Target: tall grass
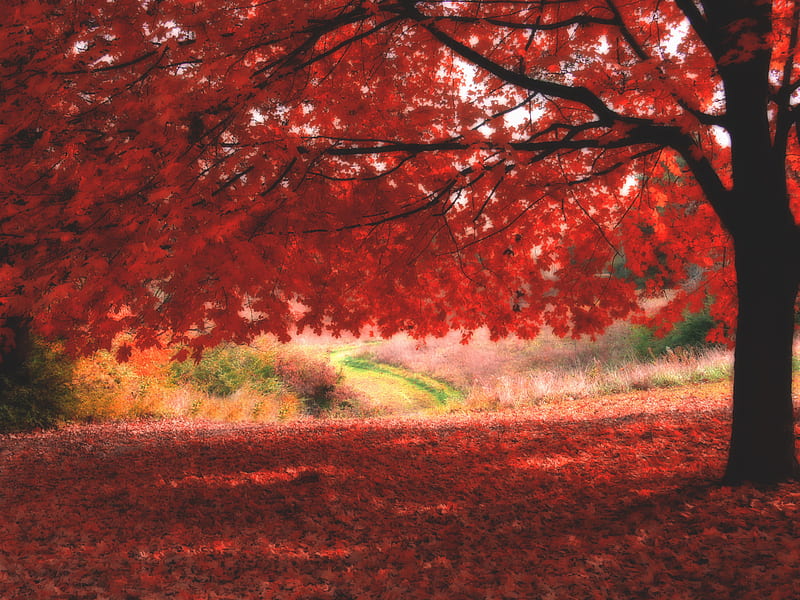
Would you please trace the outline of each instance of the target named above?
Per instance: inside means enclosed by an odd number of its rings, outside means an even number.
[[[536,369],[525,372],[507,374],[476,382],[471,388],[466,400],[467,407],[482,409],[515,408],[571,398],[597,396],[608,394],[716,381],[730,377],[732,370],[731,353],[720,348],[698,353],[674,353],[651,362],[632,362],[615,366],[598,362],[576,369]]]
[[[441,378],[466,391],[465,408],[487,410],[529,406],[562,399],[689,384],[726,379],[732,375],[732,352],[722,348],[665,348],[659,357],[654,353],[643,358],[637,343],[643,336],[642,330],[626,323],[617,323],[606,334],[593,341],[585,339],[563,339],[546,332],[531,341],[512,338],[495,342],[490,341],[486,332],[477,332],[470,344],[460,344],[456,335],[421,343],[406,337],[397,337],[369,349],[369,353],[377,360]]]
[[[596,340],[559,338],[546,332],[534,340],[510,338],[494,343],[485,331],[477,331],[469,344],[462,344],[458,332],[422,343],[401,335],[388,340],[342,340],[304,336],[288,345],[265,336],[251,346],[221,347],[208,352],[200,362],[171,363],[169,350],[134,351],[129,363],[118,363],[113,352],[100,352],[69,367],[71,385],[68,418],[80,420],[158,418],[196,418],[223,421],[276,421],[305,417],[339,416],[354,417],[474,410],[495,410],[523,408],[558,400],[730,379],[733,359],[729,349],[688,346],[671,347],[629,323],[617,323]],[[800,350],[800,341],[795,347],[795,367]]]

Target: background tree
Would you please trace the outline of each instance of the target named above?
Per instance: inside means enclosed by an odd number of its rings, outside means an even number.
[[[421,336],[488,325],[493,335],[534,335],[545,324],[561,334],[593,333],[636,310],[640,299],[632,281],[608,276],[624,258],[631,277],[649,276],[646,294],[687,278],[690,265],[706,273],[702,286],[681,286],[661,317],[668,320],[713,296],[720,337],[731,328],[738,302],[733,431],[727,480],[779,480],[797,476],[791,391],[791,354],[800,247],[797,222],[798,6],[790,0],[659,0],[631,3],[614,0],[475,1],[399,0],[242,1],[143,0],[50,2],[13,0],[5,4],[0,35],[0,138],[4,187],[0,223],[5,258],[0,269],[4,315],[48,336],[66,336],[75,351],[107,346],[120,331],[132,331],[139,347],[179,342],[195,350],[269,331],[286,338],[294,326],[356,332],[370,326],[385,336],[404,329]],[[680,188],[666,183],[678,177],[692,180]]]

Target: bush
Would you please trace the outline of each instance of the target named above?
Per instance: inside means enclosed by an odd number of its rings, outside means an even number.
[[[342,382],[342,374],[329,360],[327,356],[323,358],[307,351],[294,349],[282,353],[276,363],[276,372],[289,391],[300,399],[305,413],[316,417],[327,416],[336,418],[343,417],[361,417],[374,416],[374,411],[370,408],[363,395]]]
[[[165,367],[153,368],[139,351],[135,351],[130,361],[119,363],[113,351],[101,350],[90,356],[81,359],[77,362],[73,378],[73,384],[78,400],[75,416],[79,420],[141,418],[156,418],[175,415],[173,411],[164,400],[172,393],[172,386],[165,376]]]
[[[315,416],[326,414],[343,415],[356,411],[357,394],[340,384],[340,374],[329,362],[300,351],[291,351],[283,346],[271,346],[266,349],[259,349],[247,346],[225,345],[207,351],[199,362],[187,361],[173,364],[170,368],[173,383],[188,384],[200,393],[189,410],[190,416],[206,413],[216,398],[228,399],[247,391],[277,400],[282,407],[279,411],[278,418],[284,418],[295,411],[293,398],[302,404],[303,412]],[[253,406],[253,418],[258,416],[259,406]]]
[[[303,402],[307,413],[317,416],[336,408],[338,403],[344,400],[339,393],[340,373],[328,362],[308,356],[299,352],[294,352],[280,357],[276,364],[276,370],[279,377]]]
[[[76,397],[71,385],[73,369],[73,362],[57,348],[37,340],[33,342],[31,351],[22,367],[17,373],[0,375],[0,431],[20,431],[54,426],[60,420],[72,417],[76,402]]]
[[[707,309],[696,313],[687,313],[684,317],[665,337],[657,338],[652,328],[644,327],[638,327],[633,330],[632,346],[636,357],[640,359],[653,358],[664,355],[677,348],[690,349],[697,349],[708,348],[715,345],[706,341],[707,335],[716,324]]]
[[[224,421],[251,420],[280,420],[292,418],[302,413],[318,416],[350,416],[359,413],[361,403],[356,393],[341,385],[339,374],[329,362],[265,339],[253,346],[221,345],[205,352],[200,361],[168,362],[168,351],[147,353],[134,351],[130,362],[119,363],[112,352],[102,351],[77,363],[73,384],[80,399],[74,417],[84,420],[126,418],[157,418],[169,416],[185,416]]]
[[[189,361],[173,363],[170,368],[171,376],[176,383],[188,384],[200,391],[212,396],[227,397],[246,386],[259,393],[270,394],[280,390],[281,384],[276,374],[274,356],[270,353],[246,346],[222,345],[207,351],[199,362]]]

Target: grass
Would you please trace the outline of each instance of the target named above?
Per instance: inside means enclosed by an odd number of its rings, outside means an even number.
[[[391,365],[374,360],[369,354],[370,349],[378,346],[383,342],[371,340],[360,342],[336,343],[328,340],[317,348],[317,354],[323,351],[332,365],[338,370],[343,384],[359,391],[364,403],[368,405],[370,414],[377,415],[418,414],[431,414],[446,412],[463,401],[464,393],[447,383],[427,375],[413,372],[401,366]],[[313,340],[305,339],[306,343],[314,346]]]
[[[496,342],[490,341],[486,332],[477,332],[469,345],[460,344],[456,334],[422,343],[407,337],[399,336],[368,348],[368,354],[373,360],[426,374],[449,383],[465,392],[462,408],[468,410],[497,410],[535,406],[563,399],[596,396],[629,391],[678,386],[731,379],[732,371],[732,352],[721,348],[669,350],[662,356],[642,360],[632,347],[637,331],[630,324],[620,323],[615,325],[603,336],[593,341],[585,339],[562,339],[546,332],[534,340],[507,339]]]
[[[340,364],[347,370],[365,372],[380,377],[388,378],[403,387],[422,394],[431,398],[440,406],[447,406],[450,402],[459,400],[463,398],[463,393],[448,384],[422,374],[414,374],[405,369],[387,364],[377,362],[362,356],[347,356],[342,359]]]
[[[733,353],[723,348],[676,348],[644,358],[637,344],[642,331],[627,323],[617,323],[598,339],[562,339],[546,332],[531,341],[511,337],[494,343],[485,331],[477,331],[469,344],[462,344],[458,333],[421,342],[401,335],[388,340],[341,339],[304,335],[285,345],[265,336],[248,347],[231,347],[209,352],[200,363],[170,364],[170,350],[135,351],[129,363],[117,363],[113,352],[102,352],[79,361],[73,370],[73,384],[78,399],[67,419],[82,421],[138,419],[187,418],[229,422],[276,422],[307,417],[359,417],[513,410],[537,407],[571,398],[590,398],[611,394],[731,380]]]

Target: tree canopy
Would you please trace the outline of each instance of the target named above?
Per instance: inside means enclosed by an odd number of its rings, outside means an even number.
[[[359,332],[370,326],[385,336],[404,329],[421,336],[488,326],[494,335],[534,335],[544,324],[563,334],[594,333],[637,308],[642,278],[648,295],[669,287],[676,293],[664,314],[667,321],[711,299],[718,340],[731,335],[743,289],[763,288],[774,304],[751,311],[779,314],[773,325],[751,325],[768,337],[745,344],[756,353],[774,341],[781,349],[781,420],[786,430],[786,335],[790,356],[799,251],[796,159],[798,148],[798,4],[789,0],[544,0],[540,1],[286,0],[141,0],[56,2],[11,0],[4,5],[0,42],[0,136],[2,180],[0,293],[4,315],[29,319],[34,331],[66,337],[78,351],[108,345],[119,332],[132,331],[137,346],[178,343],[197,349],[270,331],[286,338],[295,327]],[[741,359],[766,380],[774,377],[751,360]]]

